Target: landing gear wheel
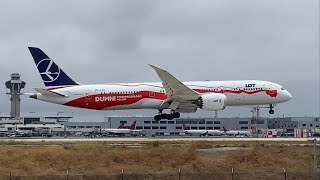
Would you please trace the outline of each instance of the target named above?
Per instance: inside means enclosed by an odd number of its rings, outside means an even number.
[[[271,103],[269,107],[269,109],[270,107],[269,114],[274,114],[273,106],[274,107]]]
[[[173,117],[175,118],[179,118],[180,117],[180,113],[179,112],[175,112],[174,114],[173,112]]]
[[[167,114],[167,115],[166,119],[169,120],[175,119],[174,118],[174,114]]]
[[[154,117],[155,122],[156,121],[160,121],[162,119],[162,115],[157,115],[155,116]]]
[[[159,111],[159,114],[155,116],[154,115],[154,119],[155,121],[159,121],[163,119],[172,120],[175,118],[179,118],[180,117],[180,113],[178,112],[173,112],[169,114],[162,114],[162,111]]]
[[[270,109],[269,112],[269,114],[274,114],[274,110]]]

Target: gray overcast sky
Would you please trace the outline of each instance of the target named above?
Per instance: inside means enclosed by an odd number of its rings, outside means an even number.
[[[12,72],[19,72],[27,83],[26,92],[33,92],[32,87],[42,87],[43,85],[27,47],[36,46],[41,48],[67,72],[82,84],[113,82],[139,82],[160,81],[155,73],[147,64],[153,64],[166,69],[182,81],[195,80],[224,80],[255,79],[271,81],[281,84],[293,95],[293,99],[289,102],[280,105],[275,108],[275,115],[280,114],[299,116],[310,115],[319,116],[319,0],[313,0],[206,0],[166,0],[157,1],[143,0],[88,0],[50,1],[46,0],[24,1],[5,0],[0,2],[0,80],[1,86],[0,93],[0,111],[2,115],[9,114],[9,100],[6,96],[4,84]],[[90,111],[50,104],[22,97],[22,113],[27,114],[34,111],[42,115],[46,113],[53,114],[60,112],[67,114],[74,112],[76,116],[88,119],[101,118],[106,115],[122,114],[126,115],[135,114],[153,114],[157,111],[114,111],[106,112]],[[250,110],[246,108],[232,108],[228,107],[220,116],[246,116],[250,115]],[[267,115],[267,110],[263,109],[262,115]],[[205,113],[201,110],[196,116]]]

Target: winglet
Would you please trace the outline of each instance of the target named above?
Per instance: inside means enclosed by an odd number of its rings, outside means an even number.
[[[157,69],[161,69],[151,64],[148,64],[149,66],[156,70]]]
[[[164,70],[153,65],[149,64],[149,66],[155,70],[161,80],[164,81],[162,78],[161,74],[163,73],[167,73],[171,75],[172,77],[172,75],[165,70]]]
[[[148,65],[153,68],[156,72],[161,80],[164,88],[165,88],[166,92],[168,95],[168,99],[171,100],[176,100],[180,102],[181,101],[195,100],[199,98],[199,94],[191,89],[185,85],[180,81],[168,72],[167,71],[150,64]]]

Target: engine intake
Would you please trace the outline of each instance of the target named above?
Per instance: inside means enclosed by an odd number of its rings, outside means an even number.
[[[224,94],[216,93],[207,93],[209,94],[205,94],[201,95],[201,96],[196,103],[199,107],[200,108],[204,110],[211,111],[221,110],[225,109],[226,105],[226,97]]]

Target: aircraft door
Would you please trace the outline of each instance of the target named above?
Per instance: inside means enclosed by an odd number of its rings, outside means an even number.
[[[85,97],[86,105],[92,104],[90,103],[93,103],[93,95],[92,91],[88,91],[90,90],[86,91],[85,95],[86,99]]]
[[[276,97],[277,95],[277,89],[276,85],[272,84],[266,84],[264,87],[266,91],[266,94],[272,97]]]
[[[149,97],[155,97],[155,92],[153,91],[149,91]]]
[[[276,97],[277,95],[277,87],[273,84],[271,84],[270,87],[269,95],[273,97]]]

